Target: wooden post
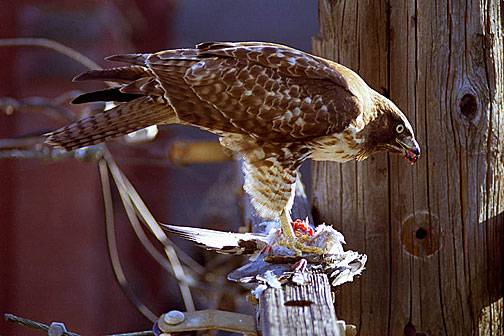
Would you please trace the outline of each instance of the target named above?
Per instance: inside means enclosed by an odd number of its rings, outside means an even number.
[[[260,300],[260,324],[263,336],[273,336],[290,335],[309,336],[313,335],[322,336],[345,336],[345,326],[336,320],[335,312],[332,297],[331,287],[325,274],[310,273],[308,284],[301,286],[290,284],[284,285],[281,289],[269,288],[262,293]]]
[[[321,37],[314,40],[314,52],[348,66],[356,71],[376,90],[386,93],[406,113],[414,128],[423,151],[422,156],[415,167],[409,167],[399,156],[384,154],[376,155],[364,162],[343,164],[315,163],[313,167],[314,179],[314,205],[320,221],[332,224],[347,237],[349,248],[368,254],[367,270],[360,280],[342,289],[336,299],[338,316],[357,326],[360,335],[500,335],[504,334],[503,292],[504,220],[504,134],[503,5],[502,1],[452,0],[423,1],[409,0],[371,0],[367,1],[319,0]]]

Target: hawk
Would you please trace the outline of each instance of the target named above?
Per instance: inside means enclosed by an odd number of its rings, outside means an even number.
[[[126,54],[111,56],[106,59],[128,65],[104,70],[92,70],[77,76],[75,80],[98,80],[116,83],[112,88],[83,94],[75,99],[73,103],[108,101],[117,103],[115,107],[78,121],[46,135],[46,143],[70,150],[94,144],[156,124],[178,124],[191,125],[218,134],[222,145],[242,155],[244,159],[245,189],[250,196],[254,208],[261,217],[271,220],[279,220],[290,245],[299,252],[316,253],[321,252],[296,240],[291,224],[290,214],[298,168],[305,159],[343,162],[353,160],[363,160],[373,153],[382,150],[401,153],[413,164],[420,155],[420,149],[409,121],[395,104],[369,87],[356,73],[340,64],[283,45],[255,42],[207,42],[190,49],[177,49],[148,54]]]

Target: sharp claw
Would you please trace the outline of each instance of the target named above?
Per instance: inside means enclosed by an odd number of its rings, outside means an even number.
[[[298,247],[294,247],[293,249],[295,253],[296,256],[302,256],[303,252],[302,250],[297,248]]]

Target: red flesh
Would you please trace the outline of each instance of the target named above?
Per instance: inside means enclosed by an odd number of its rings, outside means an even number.
[[[411,164],[412,165],[414,165],[416,162],[418,158],[418,156],[410,149],[408,149],[405,154],[404,158],[408,160]]]
[[[296,234],[297,233],[306,234],[309,236],[313,236],[314,232],[313,228],[312,228],[307,224],[303,221],[299,219],[297,219],[291,223],[292,226]]]

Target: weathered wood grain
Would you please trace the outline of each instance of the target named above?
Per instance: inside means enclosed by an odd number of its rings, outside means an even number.
[[[409,167],[399,156],[379,154],[362,163],[346,164],[314,163],[314,205],[319,219],[332,224],[345,235],[350,247],[369,255],[366,274],[355,283],[342,289],[337,297],[337,314],[349,323],[356,324],[361,335],[403,335],[409,322],[417,331],[432,335],[504,335],[503,286],[504,235],[503,136],[501,132],[504,119],[503,20],[504,3],[496,0],[480,1],[471,0],[463,1],[442,0],[432,1],[399,0],[340,1],[319,0],[321,35],[313,44],[315,53],[333,59],[354,69],[377,91],[385,92],[408,115],[424,153],[415,167]]]
[[[260,325],[264,336],[279,335],[299,336],[304,335],[331,336],[344,335],[344,330],[337,324],[330,285],[325,274],[309,274],[309,284],[301,286],[290,284],[285,285],[280,289],[270,288],[263,292],[260,299]]]

